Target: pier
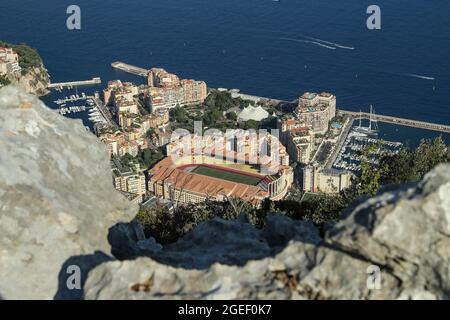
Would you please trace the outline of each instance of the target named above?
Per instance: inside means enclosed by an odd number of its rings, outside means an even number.
[[[49,90],[50,89],[56,89],[71,88],[81,86],[85,86],[101,84],[101,79],[100,77],[96,77],[91,80],[77,81],[67,82],[53,83],[48,85]]]
[[[81,96],[77,95],[71,95],[70,97],[66,97],[58,99],[59,100],[54,101],[55,104],[60,105],[65,104],[71,102],[76,102],[76,101],[92,99],[94,97],[90,96],[86,96],[85,92],[84,94],[83,92]]]
[[[146,77],[148,76],[149,70],[135,66],[127,64],[123,62],[118,61],[113,63],[110,65],[114,68],[128,73],[139,76]]]
[[[439,124],[421,121],[409,119],[390,116],[376,114],[372,114],[372,121],[378,121],[393,124],[429,130],[446,133],[450,133],[450,126],[446,125]],[[370,119],[370,113],[362,113],[343,110],[339,109],[341,113],[351,116],[354,120],[365,119]]]

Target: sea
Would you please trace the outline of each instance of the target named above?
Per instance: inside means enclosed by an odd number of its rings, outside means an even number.
[[[317,92],[326,91],[336,94],[339,108],[356,111],[369,111],[369,105],[373,105],[377,113],[450,125],[450,34],[450,1],[400,0],[349,0],[343,1],[321,0],[99,0],[16,0],[1,0],[0,5],[0,39],[8,42],[29,44],[40,52],[53,82],[84,80],[99,76],[103,81],[102,85],[80,89],[88,94],[103,88],[109,80],[117,79],[144,84],[144,79],[112,69],[111,63],[118,60],[145,68],[162,67],[185,78],[204,80],[211,87],[239,88],[244,93],[286,100],[292,100],[307,91]],[[380,124],[383,138],[393,141],[403,141],[414,147],[421,138],[437,137],[437,132]],[[70,30],[66,27],[67,9],[73,3],[81,8],[81,30]],[[369,30],[366,24],[368,7],[377,3],[381,12],[381,30]],[[49,104],[60,97],[75,92],[53,93],[42,99]],[[79,117],[89,126],[86,115],[78,114],[71,117]],[[450,134],[443,137],[450,143]]]

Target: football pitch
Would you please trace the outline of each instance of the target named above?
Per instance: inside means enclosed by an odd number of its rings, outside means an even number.
[[[235,172],[231,172],[226,170],[202,166],[198,166],[191,171],[191,172],[196,174],[203,175],[211,177],[229,181],[244,184],[255,186],[262,180],[260,178],[246,175]]]

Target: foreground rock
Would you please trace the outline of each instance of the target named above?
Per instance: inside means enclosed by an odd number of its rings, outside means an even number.
[[[64,291],[67,275],[65,268],[75,260],[84,272],[99,263],[111,259],[105,253],[110,253],[110,246],[107,239],[109,228],[121,221],[131,221],[137,209],[132,206],[110,187],[111,183],[110,169],[105,149],[95,136],[86,131],[81,122],[64,118],[49,109],[35,97],[21,92],[11,86],[0,89],[0,272],[0,295],[5,299],[51,299],[56,295],[61,298],[67,297],[76,298],[80,291]]]
[[[347,217],[328,231],[323,241],[318,241],[315,233],[309,227],[282,217],[270,217],[267,230],[259,231],[240,221],[227,222],[216,220],[203,224],[175,244],[160,250],[149,250],[151,258],[142,258],[132,261],[118,261],[105,263],[92,270],[85,286],[85,297],[89,299],[300,299],[449,299],[450,292],[450,165],[442,165],[427,175],[424,181],[415,186],[383,194],[367,201],[348,213]],[[279,253],[273,249],[282,247],[290,239],[289,244]],[[230,263],[231,257],[235,261],[234,265]]]

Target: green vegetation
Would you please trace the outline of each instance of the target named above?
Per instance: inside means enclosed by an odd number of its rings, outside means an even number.
[[[131,155],[127,153],[128,154],[126,154],[120,158],[120,162],[122,165],[123,166],[129,168],[132,164],[136,162],[136,159]]]
[[[10,85],[9,84],[11,83],[9,79],[1,75],[0,76],[0,86]]]
[[[210,109],[217,109],[220,111],[225,111],[231,108],[236,107],[242,108],[247,107],[249,104],[254,106],[254,102],[249,100],[244,100],[240,98],[232,98],[231,94],[227,92],[223,92],[215,90],[209,94],[204,103],[205,106]]]
[[[198,174],[230,181],[254,186],[258,184],[261,180],[259,178],[238,173],[209,167],[203,166],[198,166],[191,172]]]
[[[175,242],[181,237],[192,230],[199,224],[217,217],[228,220],[232,220],[244,215],[249,222],[258,227],[263,227],[265,214],[262,210],[257,210],[249,204],[239,200],[231,199],[229,201],[223,202],[209,201],[199,204],[191,204],[175,208],[172,213],[164,205],[158,205],[154,208],[148,209],[141,207],[135,219],[143,226],[146,237],[154,237],[160,244],[167,244]]]
[[[396,156],[390,156],[386,155],[381,158],[379,167],[381,168],[379,180],[380,184],[384,185],[391,184],[400,184],[402,183],[418,181],[422,179],[426,173],[440,163],[450,162],[450,149],[445,143],[441,136],[432,140],[427,139],[421,141],[420,145],[414,150],[403,148]]]
[[[182,124],[186,122],[188,120],[187,115],[185,109],[177,105],[174,109],[171,110],[171,115],[176,122]]]
[[[143,168],[149,168],[164,158],[164,155],[161,149],[143,149],[145,150],[140,150],[138,155],[136,156],[137,160]]]
[[[139,151],[138,156],[134,157],[128,153],[121,157],[120,160],[121,164],[125,167],[131,167],[133,163],[139,163],[142,169],[146,169],[151,167],[165,157],[161,149],[145,149]]]
[[[238,124],[236,111],[249,105],[253,105],[254,101],[245,100],[238,98],[232,98],[231,94],[227,92],[221,92],[214,89],[208,96],[204,103],[200,105],[185,107],[180,107],[178,106],[171,110],[170,116],[173,122],[173,129],[180,128],[186,129],[192,131],[193,127],[194,121],[202,121],[204,128],[215,128],[224,131],[228,129],[233,129],[240,128],[245,130],[252,129],[258,130],[265,124],[252,120]],[[232,109],[234,110],[227,113],[227,111]]]
[[[27,45],[23,44],[17,45],[11,44],[1,41],[0,42],[0,47],[12,48],[19,56],[19,64],[24,74],[31,68],[40,68],[43,64],[42,60],[38,53],[36,49],[32,48]]]

